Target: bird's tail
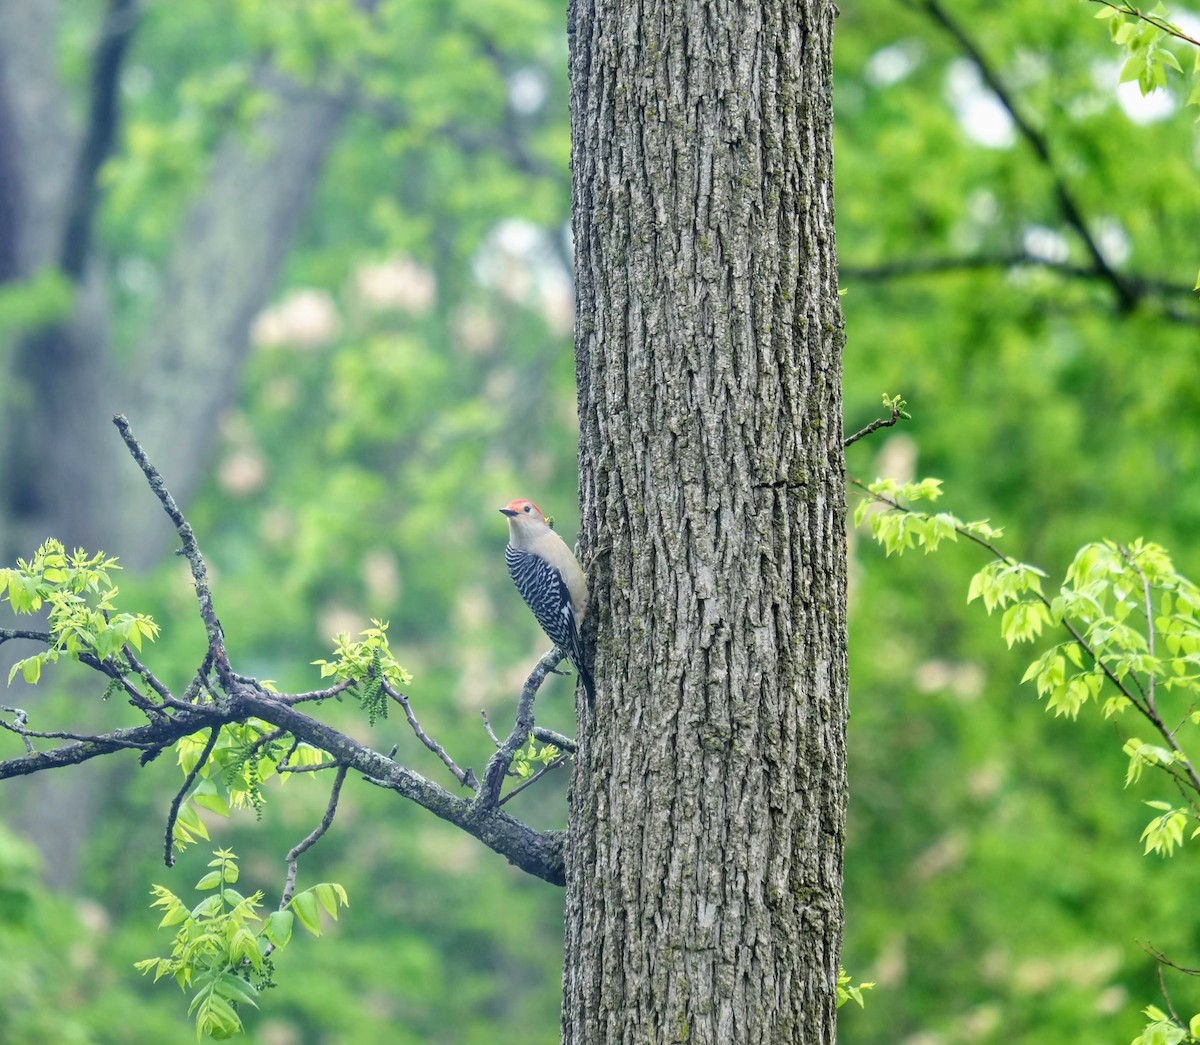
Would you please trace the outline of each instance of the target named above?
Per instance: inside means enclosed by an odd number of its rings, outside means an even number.
[[[577,669],[579,677],[585,689],[585,694],[589,707],[594,706],[595,693],[593,677],[580,658],[575,665]]]

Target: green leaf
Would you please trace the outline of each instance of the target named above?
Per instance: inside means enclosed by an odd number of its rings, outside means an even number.
[[[267,918],[263,933],[270,942],[279,948],[285,947],[291,939],[295,917],[291,910],[278,910],[271,913]]]
[[[222,883],[222,874],[219,870],[207,873],[197,882],[195,888],[200,891],[204,891],[217,888]]]
[[[342,905],[349,905],[344,888],[336,883],[320,883],[314,886],[312,890],[316,895],[322,907],[336,920],[338,916],[338,910],[339,900]]]
[[[318,937],[322,935],[318,901],[311,891],[304,891],[294,896],[289,906],[303,927],[313,935]]]
[[[22,676],[25,682],[32,685],[36,685],[40,678],[42,666],[42,658],[40,654],[21,661],[20,665]]]
[[[190,797],[192,802],[205,809],[226,817],[230,815],[230,808],[222,794],[216,781],[210,778],[200,779]],[[234,863],[229,865],[235,877],[228,881],[236,881],[237,865]]]
[[[239,976],[226,972],[220,978],[216,986],[219,996],[231,1001],[239,1003],[245,1003],[257,1008],[257,992],[253,986]]]

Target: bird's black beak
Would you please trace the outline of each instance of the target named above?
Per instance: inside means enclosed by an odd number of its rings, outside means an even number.
[[[515,517],[518,513],[517,511],[507,508],[501,508],[497,510],[502,514],[508,517]]]

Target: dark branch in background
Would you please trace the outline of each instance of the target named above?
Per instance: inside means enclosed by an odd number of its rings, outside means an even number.
[[[867,265],[844,264],[839,266],[839,275],[847,281],[872,282],[953,272],[1030,267],[1042,268],[1070,278],[1093,281],[1106,279],[1095,267],[1056,261],[1021,251],[1003,253],[944,257],[908,258]],[[1123,277],[1127,285],[1141,297],[1151,295],[1193,301],[1195,294],[1192,286],[1181,282],[1153,277],[1128,274]],[[1198,322],[1196,317],[1178,315],[1168,312],[1170,318]]]
[[[167,867],[173,867],[175,862],[173,847],[174,841],[174,832],[181,805],[200,772],[207,763],[215,747],[221,731],[221,724],[211,727],[209,738],[197,761],[186,775],[184,782],[172,802],[168,817],[165,836],[164,859]]]
[[[99,199],[97,176],[100,168],[111,153],[120,122],[119,81],[126,52],[140,19],[137,0],[109,0],[108,10],[102,26],[93,61],[87,126],[76,163],[69,195],[69,205],[59,262],[64,273],[77,283],[82,277],[89,253],[94,219]]]
[[[1008,112],[1015,125],[1051,178],[1059,208],[1065,220],[1076,231],[1092,261],[1093,270],[1111,286],[1123,311],[1130,311],[1138,304],[1139,296],[1122,275],[1112,268],[1091,232],[1081,209],[1062,177],[1054,160],[1046,137],[1034,127],[1021,111],[998,73],[963,27],[935,0],[909,0],[912,4],[923,10],[950,35],[977,67],[982,78]]]

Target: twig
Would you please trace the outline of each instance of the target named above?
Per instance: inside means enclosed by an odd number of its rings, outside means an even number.
[[[488,762],[484,772],[483,782],[472,805],[476,812],[485,812],[496,808],[505,776],[515,754],[526,741],[535,727],[533,712],[534,697],[547,676],[566,655],[556,646],[540,658],[524,684],[518,703],[517,715],[511,732]]]
[[[14,715],[14,720],[11,725],[0,720],[0,725],[22,736],[27,752],[33,754],[35,749],[29,734],[26,730],[29,715],[22,709],[0,705],[0,710]]]
[[[843,445],[844,449],[880,429],[893,426],[899,421],[903,414],[899,406],[892,406],[891,417],[877,419],[844,440]]]
[[[162,700],[164,704],[178,704],[170,690],[151,672],[140,662],[129,645],[125,645],[123,649],[124,654],[133,671],[141,677]]]
[[[200,615],[205,626],[212,660],[223,683],[230,684],[233,678],[225,649],[223,631],[216,614],[208,582],[206,565],[190,525],[186,520],[157,469],[148,458],[144,450],[132,432],[126,416],[119,414],[114,416],[113,421],[135,461],[142,471],[148,483],[174,525],[182,544],[182,552],[189,562],[195,586]]]
[[[191,705],[197,702],[202,691],[212,692],[208,677],[213,665],[213,656],[212,649],[208,648],[201,665],[196,674],[184,692],[182,699],[185,705]]]
[[[344,764],[338,764],[336,777],[332,785],[326,809],[321,821],[313,831],[289,851],[286,857],[287,873],[279,909],[284,909],[291,900],[294,893],[296,878],[298,870],[298,858],[318,841],[328,831],[335,817],[341,790],[347,775],[348,767]]]
[[[1139,941],[1138,946],[1162,965],[1169,967],[1186,975],[1193,976],[1200,976],[1200,969],[1189,968],[1179,965],[1148,943],[1144,943]]]
[[[498,749],[501,745],[501,741],[492,728],[488,715],[485,709],[479,709],[481,714],[485,729],[491,739]]]
[[[1200,48],[1200,40],[1189,35],[1173,24],[1151,13],[1146,13],[1126,2],[1118,4],[1105,0],[1091,0],[1125,15],[1139,19],[1152,25],[1173,37],[1196,47]]]
[[[535,783],[544,776],[568,762],[568,756],[560,755],[547,764],[530,778],[501,798],[498,804],[502,806]]]
[[[287,735],[286,730],[277,728],[263,734],[249,746],[245,754],[245,760],[249,761],[263,748]],[[294,745],[282,761],[281,765],[286,762],[288,757],[293,753],[300,742],[296,740]]]
[[[186,775],[184,783],[173,799],[168,817],[165,836],[165,862],[167,867],[173,867],[175,862],[173,847],[173,836],[181,805],[200,771],[206,764],[215,746],[221,731],[221,725],[216,725],[211,728],[209,738],[197,761]]]
[[[88,742],[103,742],[111,744],[115,748],[142,749],[148,747],[157,746],[151,743],[129,740],[116,739],[109,735],[79,734],[67,731],[45,731],[31,730],[7,723],[0,719],[0,727],[27,738],[67,740],[81,743]],[[32,748],[27,744],[27,748],[32,754]]]
[[[329,688],[296,694],[289,694],[284,698],[288,704],[298,704],[304,702],[319,701],[336,697],[356,684],[354,680],[344,680]]]
[[[337,775],[332,785],[326,809],[321,821],[313,831],[287,853],[286,858],[287,872],[278,910],[285,910],[293,897],[298,870],[298,858],[318,841],[327,832],[335,817],[340,795],[349,767],[342,763],[330,763],[327,768],[337,767]],[[275,943],[268,942],[264,950],[264,957],[269,956],[275,948]]]
[[[535,726],[532,733],[535,738],[545,744],[550,744],[564,751],[574,754],[577,750],[577,744],[573,739],[549,729]]]
[[[478,782],[472,769],[462,770],[440,744],[427,735],[422,728],[411,708],[410,703],[406,695],[397,691],[386,681],[382,684],[385,692],[403,708],[409,724],[417,738],[431,751],[437,756],[462,786],[477,790]]]

